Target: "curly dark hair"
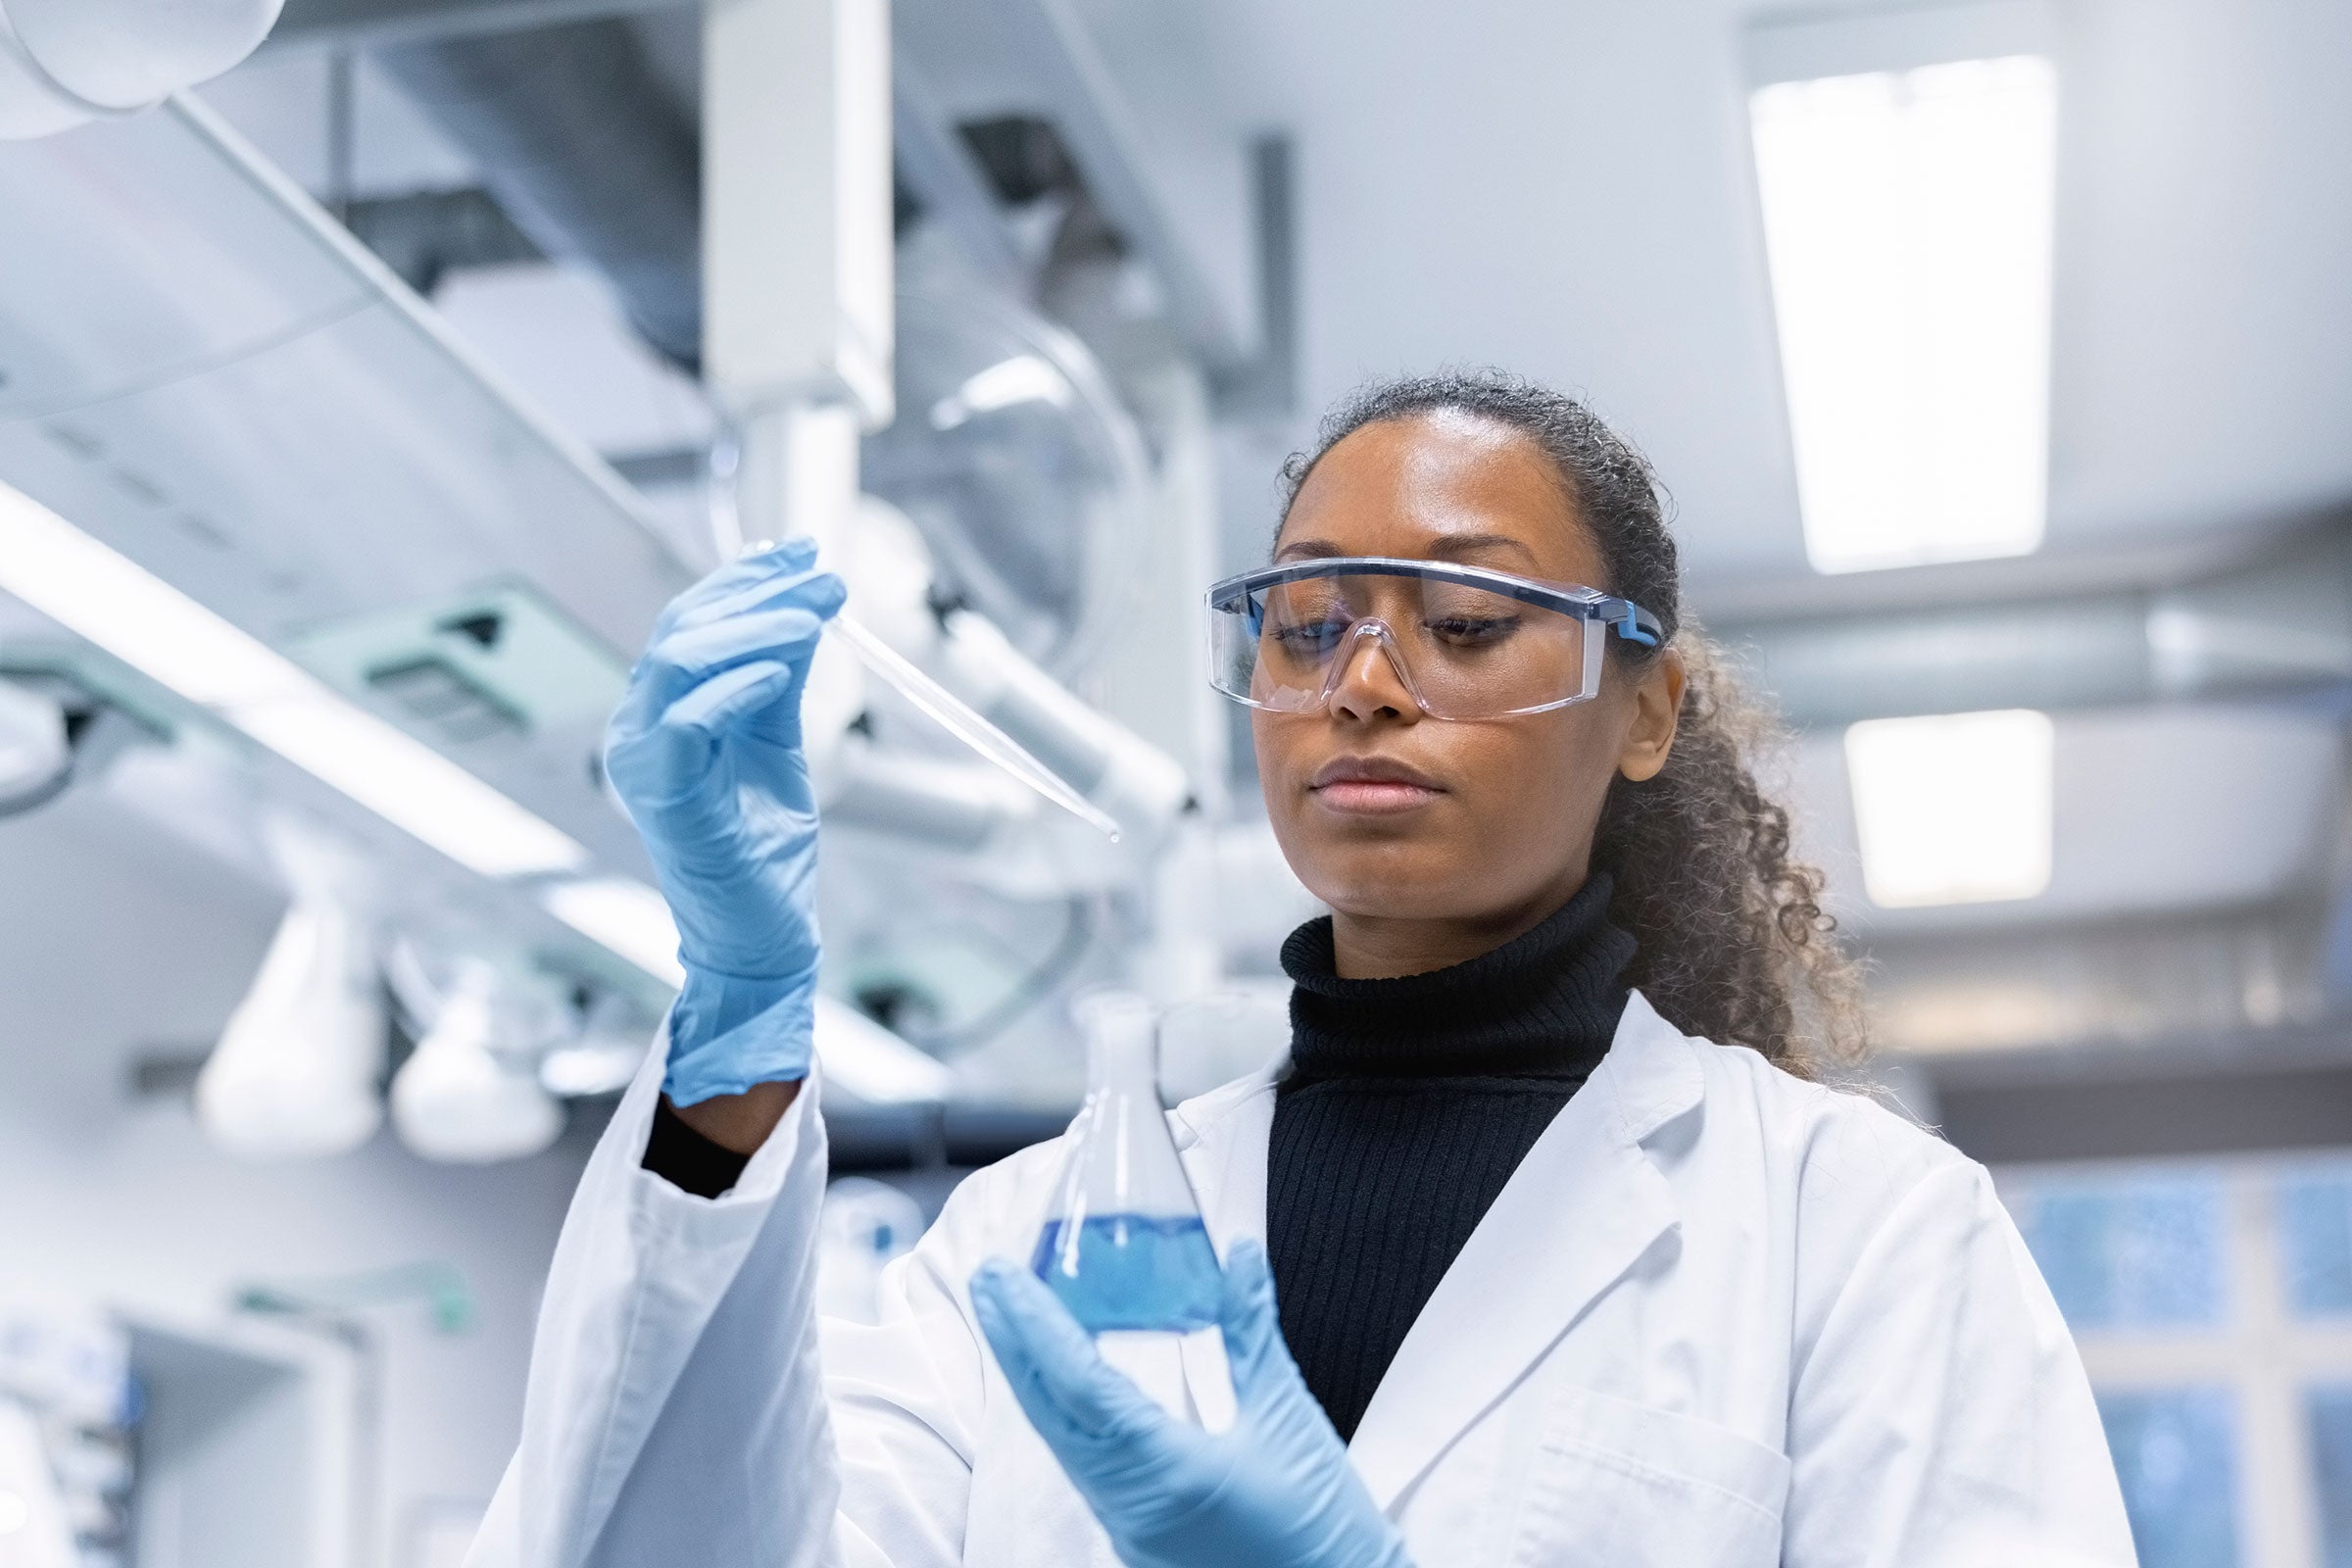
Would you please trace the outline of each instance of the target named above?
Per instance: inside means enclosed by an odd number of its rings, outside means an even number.
[[[1740,690],[1720,653],[1681,611],[1678,554],[1652,468],[1641,453],[1575,398],[1522,378],[1484,368],[1378,381],[1357,390],[1326,416],[1312,450],[1294,455],[1281,469],[1284,515],[1318,461],[1345,437],[1365,425],[1450,410],[1512,427],[1534,441],[1553,465],[1600,551],[1608,581],[1592,585],[1631,600],[1656,614],[1666,636],[1656,650],[1612,640],[1611,659],[1644,667],[1672,644],[1689,671],[1676,741],[1664,769],[1647,781],[1614,780],[1597,827],[1593,862],[1614,876],[1611,917],[1637,939],[1638,951],[1629,978],[1665,1018],[1688,1034],[1750,1048],[1799,1077],[1858,1061],[1867,1052],[1858,970],[1821,906],[1823,874],[1790,857],[1790,814],[1760,788],[1749,759],[1778,735],[1778,724]]]

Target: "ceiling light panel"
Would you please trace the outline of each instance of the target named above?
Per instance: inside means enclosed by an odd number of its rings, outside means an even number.
[[[500,877],[575,870],[588,858],[582,845],[399,728],[351,704],[269,646],[14,488],[0,483],[0,589],[208,711],[473,872]]]
[[[2051,718],[2035,710],[2013,710],[1865,721],[1846,729],[1844,750],[1865,885],[1873,905],[1892,908],[2026,900],[2041,895],[2050,884],[2053,855],[2054,744]]]
[[[2046,57],[2025,54],[1771,82],[1751,94],[1751,126],[1807,553],[1817,570],[1836,572],[2023,554],[2038,548],[2045,528],[2051,269],[2055,174],[2056,76]]]

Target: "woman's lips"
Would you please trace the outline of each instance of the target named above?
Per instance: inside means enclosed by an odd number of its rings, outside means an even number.
[[[1348,814],[1390,814],[1413,809],[1435,799],[1442,792],[1427,786],[1389,780],[1340,780],[1310,788],[1313,798],[1326,808]]]
[[[1348,814],[1388,814],[1414,809],[1443,794],[1442,789],[1415,769],[1384,758],[1345,758],[1332,760],[1317,771],[1309,783],[1309,794],[1326,808]]]

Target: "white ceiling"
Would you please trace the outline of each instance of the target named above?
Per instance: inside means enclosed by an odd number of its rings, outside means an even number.
[[[1835,732],[1804,737],[1774,772],[1797,820],[1799,853],[1829,874],[1831,910],[1842,926],[1865,938],[1920,936],[1956,930],[2247,906],[2298,890],[2318,892],[2329,868],[2334,827],[2343,810],[2343,736],[2333,715],[2253,707],[2171,705],[2054,715],[2052,880],[2044,893],[2022,901],[1879,910],[1864,894],[1841,735]]]
[[[1740,49],[1746,0],[1460,0],[1439,7],[1408,0],[1201,0],[1198,34],[1151,0],[1095,0],[1088,13],[1170,171],[1167,186],[1180,207],[1209,185],[1191,172],[1198,136],[1162,134],[1179,111],[1296,130],[1301,150],[1306,403],[1320,408],[1367,373],[1490,362],[1586,392],[1651,454],[1676,497],[1695,585],[1805,576],[1747,150]],[[2352,500],[2352,293],[2341,281],[2352,234],[2352,8],[2337,0],[2058,0],[2062,107],[2050,551],[2059,556],[2189,532],[2264,525]]]
[[[1803,562],[1746,136],[1740,43],[1749,19],[1788,10],[1745,0],[1201,1],[1080,0],[1174,215],[1233,318],[1252,330],[1245,139],[1276,125],[1297,135],[1300,159],[1304,412],[1247,449],[1268,467],[1327,405],[1366,375],[1456,364],[1497,364],[1585,393],[1651,454],[1675,497],[1699,608],[1715,589],[1751,609],[1760,581],[1825,597],[1859,587],[1813,579]],[[2050,0],[2060,41],[2061,149],[2048,565],[2294,520],[2352,500],[2352,298],[2339,279],[2352,238],[2352,8],[2337,0]],[[1023,69],[982,6],[900,0],[900,52],[955,115],[998,111]],[[263,56],[205,94],[304,183],[322,188],[326,68],[316,51]],[[369,69],[357,73],[356,187],[371,194],[466,182],[468,162]],[[1272,486],[1241,473],[1229,487],[1236,538],[1262,539]]]
[[[1801,548],[1746,137],[1740,44],[1753,0],[1458,0],[1443,8],[1396,0],[1204,0],[1193,9],[1141,0],[1083,0],[1081,10],[1119,80],[1172,211],[1238,320],[1250,313],[1243,146],[1255,129],[1285,126],[1299,143],[1305,414],[1227,443],[1229,537],[1259,551],[1272,515],[1274,465],[1322,408],[1365,375],[1454,364],[1497,364],[1584,392],[1652,455],[1675,498],[1697,608],[1901,590],[1811,577]],[[2339,280],[2352,223],[2352,8],[2338,0],[2056,0],[2062,102],[2050,544],[2042,556],[1989,572],[1931,567],[1973,592],[2053,582],[2091,561],[2210,542],[2352,502],[2352,297]],[[1831,866],[1849,924],[1886,936],[1983,924],[2059,921],[2265,899],[2307,877],[2340,800],[2337,732],[2326,719],[2177,709],[2061,718],[2056,876],[2047,895],[2019,904],[1883,914],[1859,900],[1842,768],[1834,735],[1800,747],[1788,782],[1809,842]],[[573,428],[612,451],[691,437],[700,413],[632,364],[584,365],[582,344],[615,342],[601,301],[543,269],[459,281],[446,301],[466,331]],[[1020,70],[975,9],[939,0],[901,0],[901,48],[954,114],[988,113]],[[315,65],[290,59],[254,66],[207,94],[282,160],[312,177],[325,85]],[[362,73],[361,187],[378,191],[452,181],[465,168],[386,88]]]

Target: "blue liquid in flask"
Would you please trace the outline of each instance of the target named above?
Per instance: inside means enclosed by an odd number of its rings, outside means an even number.
[[[1157,1216],[1123,1214],[1087,1218],[1081,1223],[1074,1250],[1064,1250],[1065,1222],[1056,1218],[1045,1225],[1032,1263],[1033,1271],[1054,1291],[1080,1324],[1090,1332],[1132,1331],[1193,1332],[1216,1324],[1223,1278],[1203,1222],[1197,1215]]]

